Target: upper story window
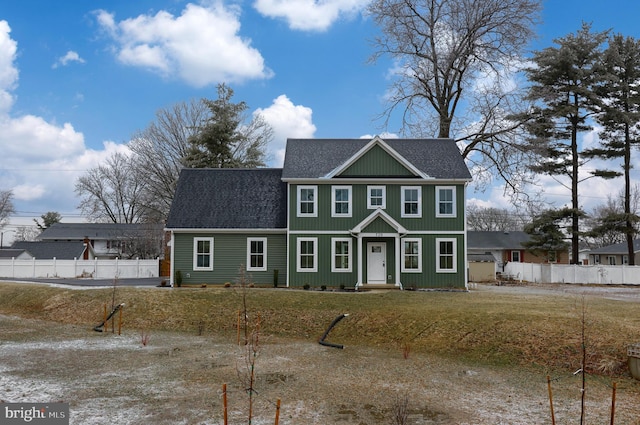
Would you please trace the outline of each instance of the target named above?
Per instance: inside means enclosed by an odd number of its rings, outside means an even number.
[[[417,218],[421,217],[421,195],[422,191],[420,186],[401,186],[401,198],[402,208],[401,217],[410,217]]]
[[[194,238],[193,261],[193,270],[203,270],[209,271],[213,270],[213,256],[214,238]]]
[[[367,209],[374,209],[379,208],[386,209],[386,186],[367,186]]]
[[[455,200],[456,196],[456,188],[452,186],[437,186],[436,189],[436,217],[456,217],[456,204]]]
[[[247,271],[267,271],[267,238],[247,238]]]
[[[297,206],[297,216],[302,217],[317,217],[317,186],[297,186],[297,195],[298,199]]]
[[[352,199],[351,192],[352,194],[351,186],[332,186],[332,217],[351,217],[351,197]]]

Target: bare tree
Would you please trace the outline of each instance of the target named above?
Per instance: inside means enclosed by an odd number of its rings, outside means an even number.
[[[0,190],[0,228],[4,227],[7,223],[9,216],[15,212],[13,202],[13,192],[10,190]]]
[[[76,181],[75,192],[82,198],[78,208],[91,220],[98,222],[127,223],[137,223],[145,220],[145,189],[147,182],[146,170],[139,166],[133,157],[117,152],[108,158],[105,164],[89,170]]]
[[[145,129],[135,134],[129,145],[130,149],[135,153],[138,166],[145,169],[148,182],[146,188],[148,201],[146,208],[149,214],[157,215],[158,219],[153,221],[158,221],[166,217],[170,208],[179,174],[183,166],[182,159],[186,156],[190,146],[188,140],[196,134],[200,125],[208,117],[209,110],[203,102],[195,100],[187,102],[180,102],[168,108],[161,109],[156,112],[156,119]]]
[[[616,195],[608,195],[606,202],[593,208],[592,212],[585,220],[587,242],[595,247],[599,247],[626,242],[627,224],[628,217],[625,211],[626,205],[626,188],[624,188]],[[629,211],[636,217],[640,211],[640,189],[636,184],[630,192]],[[632,224],[634,227],[634,234],[638,233],[638,223],[634,221]]]
[[[21,241],[33,241],[37,240],[39,233],[40,235],[40,230],[35,226],[18,226],[15,231],[14,242]]]
[[[529,159],[529,152],[520,144],[522,119],[514,119],[525,105],[511,77],[522,62],[523,51],[534,36],[533,27],[537,22],[541,6],[539,0],[374,0],[369,7],[369,11],[377,25],[381,28],[381,35],[373,41],[377,50],[372,58],[373,62],[385,54],[396,61],[399,71],[390,89],[388,109],[384,113],[387,125],[393,112],[402,108],[402,132],[418,136],[433,136],[456,139],[462,147],[462,155],[477,167],[481,177],[488,183],[491,170],[504,180],[513,193],[520,193],[523,186],[533,177],[524,165]]]
[[[483,208],[475,205],[469,205],[467,208],[467,222],[469,230],[478,231],[515,231],[523,229],[523,221],[520,215],[516,211],[491,207],[487,208]]]

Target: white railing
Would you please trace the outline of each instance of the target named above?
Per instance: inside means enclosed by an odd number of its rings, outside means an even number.
[[[50,278],[54,277],[65,278],[91,278],[98,279],[159,277],[159,259],[147,260],[136,259],[132,260],[123,260],[119,259],[109,260],[105,259],[81,260],[34,259],[0,259],[0,277],[9,278]]]
[[[629,266],[621,265],[617,266],[601,265],[586,265],[546,264],[522,263],[518,263],[510,262],[505,265],[504,273],[512,277],[517,280],[540,283],[566,283],[589,284],[619,284],[640,285],[640,266]]]

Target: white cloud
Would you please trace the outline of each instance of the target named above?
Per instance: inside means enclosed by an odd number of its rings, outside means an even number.
[[[187,5],[179,17],[162,10],[154,15],[142,15],[117,22],[112,14],[103,10],[97,11],[97,20],[104,32],[116,42],[116,55],[119,61],[127,65],[145,68],[169,78],[179,78],[196,87],[201,87],[222,82],[241,82],[246,80],[271,78],[272,73],[266,66],[260,52],[251,46],[251,40],[239,37],[240,25],[238,8],[226,6],[221,2],[217,2],[208,7],[191,4]]]
[[[56,210],[62,212],[73,212],[78,204],[74,191],[75,181],[86,169],[95,166],[109,154],[109,150],[116,149],[111,145],[105,145],[105,151],[96,152],[86,149],[83,134],[75,130],[71,124],[67,123],[60,125],[48,122],[41,117],[29,114],[17,115],[10,114],[13,101],[12,91],[17,87],[18,71],[15,65],[17,46],[17,42],[10,37],[10,26],[4,21],[0,21],[0,157],[2,161],[0,172],[0,190],[13,190],[16,210],[20,212],[31,211],[37,216],[45,211]],[[31,219],[12,219],[12,225],[26,220],[26,224],[32,224]]]
[[[68,51],[65,55],[59,58],[52,66],[54,69],[60,66],[65,66],[72,62],[85,63],[85,60],[81,58],[77,52],[73,51]]]
[[[18,79],[18,70],[14,65],[14,61],[16,57],[17,48],[17,44],[10,36],[11,29],[5,20],[0,21],[0,114],[8,112],[12,105],[14,99],[10,92],[16,86]]]
[[[286,20],[291,29],[306,31],[325,31],[342,16],[348,16],[359,12],[367,6],[370,0],[256,0],[254,6],[262,15],[273,18],[280,18]]]
[[[272,127],[274,131],[274,138],[268,152],[273,158],[273,166],[281,167],[283,163],[287,138],[313,138],[316,128],[312,121],[312,109],[301,105],[294,105],[292,101],[285,95],[279,95],[270,106],[264,109],[257,109],[253,114],[260,114]]]

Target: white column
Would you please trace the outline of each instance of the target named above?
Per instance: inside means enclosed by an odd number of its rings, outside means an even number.
[[[401,287],[400,273],[401,269],[401,241],[400,236],[398,233],[395,237],[395,259],[396,259],[395,263],[396,285]]]
[[[357,238],[358,242],[358,264],[357,281],[356,288],[362,285],[363,281],[363,275],[362,271],[363,265],[363,253],[364,255],[362,248],[362,238],[361,234],[358,234]]]

